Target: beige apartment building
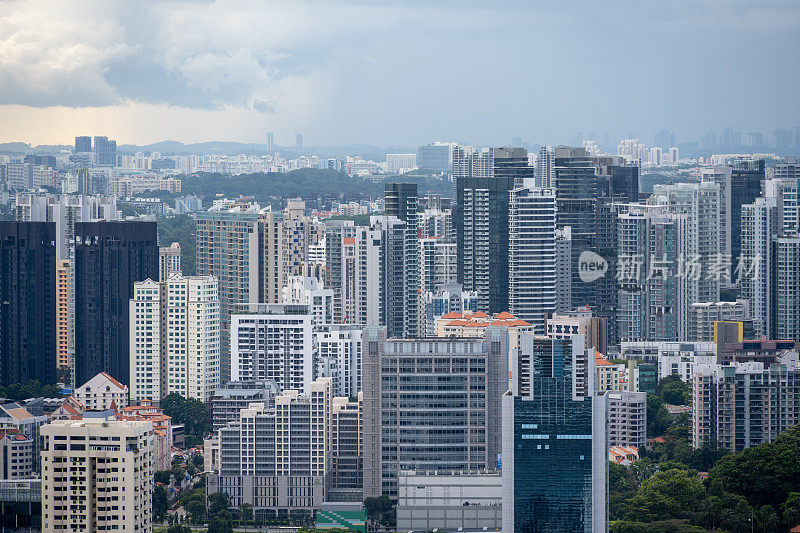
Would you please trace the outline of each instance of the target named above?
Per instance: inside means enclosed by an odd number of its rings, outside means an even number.
[[[81,420],[59,420],[43,426],[41,432],[44,442],[42,453],[42,530],[46,533],[91,533],[102,531],[149,533],[153,530],[152,515],[152,423],[143,421],[120,421],[104,418],[85,418]]]

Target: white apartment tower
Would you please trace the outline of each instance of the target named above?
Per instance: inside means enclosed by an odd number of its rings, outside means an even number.
[[[157,403],[168,394],[176,393],[186,398],[194,398],[206,402],[210,400],[215,388],[220,386],[220,309],[217,282],[213,276],[184,277],[174,273],[166,282],[157,282],[150,280],[134,283],[134,297],[130,302],[131,400],[149,399]]]
[[[534,334],[544,335],[546,330],[546,320],[556,309],[556,197],[554,189],[521,187],[510,191],[509,230],[509,311],[513,315],[534,325]]]
[[[779,203],[776,198],[756,198],[754,204],[744,204],[741,208],[741,269],[739,275],[742,297],[749,301],[749,309],[754,325],[756,335],[774,338],[776,332],[775,271],[774,241],[781,230],[781,215]]]
[[[231,337],[231,381],[260,380],[274,380],[281,390],[298,390],[305,393],[309,393],[314,374],[313,339],[312,315],[309,314],[307,306],[298,304],[257,304],[243,310],[242,314],[232,314]]]
[[[166,281],[173,274],[182,274],[181,267],[181,249],[179,243],[174,242],[168,247],[159,247],[159,281],[162,282]]]
[[[334,322],[334,289],[325,288],[323,282],[316,278],[297,276],[289,276],[287,284],[283,289],[283,304],[299,304],[308,306],[314,325],[330,324]]]
[[[111,530],[146,533],[152,531],[152,495],[153,429],[150,421],[119,421],[85,417],[81,420],[56,420],[40,428],[44,442],[42,453],[42,528],[44,532],[84,533]]]

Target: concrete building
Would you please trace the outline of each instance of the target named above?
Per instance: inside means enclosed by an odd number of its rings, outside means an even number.
[[[420,255],[419,266],[420,290],[424,293],[428,292],[435,293],[444,286],[456,283],[457,277],[457,252],[455,242],[448,242],[438,237],[419,238],[419,251]]]
[[[264,304],[251,306],[241,309],[249,314],[233,314],[231,332],[231,376],[233,381],[250,380],[273,380],[282,391],[293,390],[309,393],[314,374],[313,339],[312,317],[307,306],[296,304]]]
[[[72,316],[70,292],[70,272],[69,261],[65,260],[57,260],[56,267],[56,361],[59,368],[70,366],[70,353]]]
[[[337,396],[354,397],[362,390],[362,376],[363,326],[350,324],[329,324],[322,326],[315,326],[313,333],[313,342],[318,375],[332,378],[333,395]]]
[[[132,405],[117,410],[114,414],[114,419],[122,421],[143,421],[152,423],[153,430],[151,442],[152,446],[152,465],[154,471],[171,470],[173,448],[176,444],[171,417],[164,414],[162,410],[152,405],[152,401],[144,400],[138,405]]]
[[[297,276],[289,276],[286,285],[283,289],[282,304],[299,304],[307,306],[312,316],[312,325],[330,324],[334,322],[334,289],[325,288],[323,282],[317,278]]]
[[[32,438],[20,433],[18,429],[14,428],[0,428],[0,458],[2,458],[2,464],[0,464],[0,479],[7,480],[32,479],[34,471],[34,465],[38,463],[35,459],[33,454],[34,447]]]
[[[274,381],[263,381],[254,380],[250,381],[233,381],[215,390],[211,400],[214,433],[219,429],[239,420],[240,411],[248,407],[250,403],[263,403],[266,407],[270,406],[272,398],[281,392],[277,385]]]
[[[748,300],[741,299],[734,302],[699,302],[691,304],[691,331],[690,340],[697,342],[711,342],[715,341],[715,323],[723,321],[742,321],[750,319]]]
[[[214,390],[220,385],[220,316],[217,280],[211,276],[184,277],[175,273],[164,282],[156,282],[149,279],[134,284],[134,294],[130,302],[130,368],[131,400],[149,399],[157,403],[172,392],[186,398],[194,398],[206,402],[210,400]]]
[[[777,271],[775,292],[776,316],[776,338],[781,339],[800,341],[800,234],[781,236],[775,240],[776,254],[776,271]]]
[[[159,247],[159,282],[164,282],[168,280],[171,275],[175,274],[182,275],[181,264],[181,249],[179,243],[173,242],[169,247]]]
[[[605,531],[608,526],[607,498],[608,440],[608,400],[606,395],[596,396],[592,381],[594,357],[587,357],[582,338],[556,339],[523,335],[512,365],[513,378],[511,390],[502,397],[502,531]]]
[[[715,445],[733,452],[772,441],[781,433],[800,422],[800,414],[797,407],[800,402],[800,365],[797,352],[787,352],[777,363],[766,365],[760,362],[702,365],[695,365],[692,375],[691,441],[694,448],[698,448],[706,444]]]
[[[365,332],[363,393],[364,439],[364,496],[398,496],[397,476],[400,471],[413,468],[429,470],[481,470],[494,467],[500,454],[500,398],[508,383],[508,336],[504,328],[488,327],[481,338],[447,338],[385,339],[385,330],[369,327]]]
[[[444,314],[453,313],[475,312],[477,305],[477,294],[461,290],[461,284],[448,284],[443,286],[435,293],[428,292],[424,293],[421,301],[422,305],[422,311],[421,315],[423,336],[437,336],[437,322]]]
[[[647,394],[643,392],[623,391],[615,391],[608,394],[609,426],[608,434],[609,446],[633,446],[639,448],[645,446],[647,435]]]
[[[361,404],[362,396],[360,392],[355,400],[347,397],[333,397],[330,416],[330,435],[331,469],[330,486],[332,490],[341,489],[363,489],[363,438],[362,434],[363,426]]]
[[[456,144],[452,143],[435,142],[431,144],[418,146],[417,155],[417,165],[419,169],[440,172],[451,172],[452,154],[453,148]]]
[[[556,312],[563,313],[572,309],[572,253],[571,228],[569,226],[561,228],[556,228],[556,235]]]
[[[168,191],[169,193],[176,194],[181,192],[181,180],[174,178],[163,178],[155,176],[141,176],[137,177],[111,177],[108,181],[108,194],[118,198],[128,198],[136,196],[148,191]]]
[[[691,379],[692,366],[696,364],[708,364],[716,362],[717,355],[716,346],[713,342],[687,342],[689,343],[640,341],[641,342],[624,342],[620,344],[620,358],[631,361],[638,361],[654,365],[655,377],[656,382],[672,374],[680,376],[683,381],[689,383]],[[630,390],[644,390],[636,386],[635,379],[631,384]]]
[[[453,221],[457,234],[458,268],[458,281],[465,290],[478,292],[479,308],[491,313],[497,313],[508,310],[508,289],[509,247],[508,248],[510,191],[516,187],[516,179],[533,178],[533,168],[528,166],[527,150],[520,148],[491,148],[478,151],[472,147],[458,146],[453,151],[453,175],[456,182],[456,205],[453,212]]]
[[[152,426],[151,422],[110,420],[99,417],[80,420],[55,421],[41,428],[44,441],[42,456],[42,528],[44,532],[66,531],[75,533],[101,530],[99,529],[152,532],[152,493],[153,489],[152,466]]]
[[[87,410],[102,411],[125,408],[128,404],[129,392],[129,388],[118,381],[109,374],[105,372],[101,372],[73,391],[72,397],[76,400]]]
[[[351,221],[333,221],[327,225],[325,240],[326,250],[326,286],[334,289],[334,315],[336,323],[380,325],[384,298],[381,279],[382,247],[380,231],[360,226],[354,226]]]
[[[555,311],[557,295],[556,282],[556,198],[554,189],[541,189],[523,186],[510,191],[509,225],[509,312],[533,325],[534,334],[545,335],[547,318]]]
[[[589,306],[555,313],[547,321],[546,336],[560,339],[578,335],[583,335],[587,347],[594,348],[601,353],[606,354],[608,349],[608,330],[606,318],[594,316],[591,308]]]
[[[502,526],[502,478],[499,471],[445,471],[403,470],[398,473],[397,529],[403,531],[419,530],[424,531],[499,530]]]
[[[229,495],[231,507],[237,508],[246,503],[252,505],[256,516],[305,514],[310,516],[326,499],[331,469],[331,449],[330,425],[332,405],[331,379],[323,377],[313,382],[305,396],[295,390],[285,391],[274,399],[274,407],[268,408],[262,403],[254,403],[241,411],[239,421],[219,430],[220,472],[207,475],[207,493],[224,492]],[[248,438],[251,433],[261,438]]]
[[[753,203],[741,205],[741,235],[741,268],[738,277],[742,298],[749,302],[749,311],[754,323],[755,334],[774,339],[777,331],[777,306],[775,289],[777,276],[774,243],[781,230],[781,210],[777,198],[756,198]]]

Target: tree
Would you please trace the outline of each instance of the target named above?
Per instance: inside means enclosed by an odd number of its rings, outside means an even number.
[[[167,470],[163,471],[156,471],[154,474],[154,480],[156,483],[160,483],[164,485],[169,485],[170,481],[171,471]]]
[[[204,459],[203,455],[199,454],[194,454],[191,459],[191,463],[194,467],[198,469],[202,469],[204,466]]]
[[[233,530],[231,520],[222,516],[213,516],[209,524],[207,531],[209,533],[233,533]]]
[[[800,524],[800,492],[790,492],[785,502],[780,505],[784,525],[788,528],[792,528]]]
[[[201,401],[193,398],[187,399],[176,393],[172,393],[162,399],[161,406],[165,414],[173,418],[173,423],[184,424],[187,437],[186,442],[187,446],[191,446],[199,443],[213,430],[212,415],[210,407],[206,405]]]
[[[167,533],[192,533],[191,529],[187,526],[179,525],[172,525],[167,529]]]
[[[216,492],[208,496],[208,504],[210,516],[215,516],[223,512],[227,512],[229,509],[229,498],[228,494],[221,492]]]
[[[677,405],[691,405],[691,395],[688,384],[681,379],[676,373],[661,379],[656,386],[656,395],[660,396],[666,404]]]
[[[166,517],[169,506],[168,494],[165,488],[160,485],[156,485],[153,491],[152,510],[154,518],[159,521],[163,521]]]
[[[240,516],[240,520],[245,524],[249,524],[253,519],[253,506],[247,503],[242,503],[239,509]]]
[[[705,496],[705,491],[695,472],[687,469],[672,468],[668,470],[659,472],[645,482],[635,496],[628,501],[625,519],[630,521],[651,522],[659,520],[680,519],[687,519],[692,517],[694,511]]]
[[[367,519],[378,523],[385,524],[388,520],[393,507],[391,500],[388,496],[381,496],[376,498],[366,498],[364,501],[365,514]]]
[[[673,422],[669,414],[664,406],[664,402],[661,397],[657,395],[649,394],[647,397],[647,437],[652,438],[663,435]]]
[[[196,499],[192,499],[185,506],[187,511],[190,515],[193,522],[197,524],[201,524],[205,513],[205,507],[204,503],[200,500]]]

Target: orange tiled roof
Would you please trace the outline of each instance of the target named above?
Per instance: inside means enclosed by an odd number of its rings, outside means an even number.
[[[462,313],[459,313],[454,311],[446,314],[441,317],[443,319],[450,319],[463,318],[463,317]]]
[[[495,318],[504,320],[507,319],[514,319],[515,317],[507,311],[500,312],[502,313],[497,314]]]
[[[477,311],[471,316],[478,318],[488,318],[488,315],[485,313],[481,311]]]
[[[117,387],[121,390],[125,390],[125,387],[113,377],[109,374],[105,372],[101,372],[102,375],[108,379]]]

